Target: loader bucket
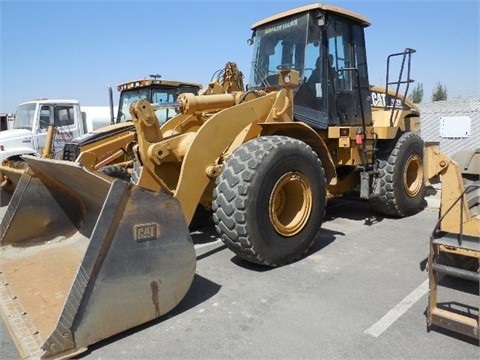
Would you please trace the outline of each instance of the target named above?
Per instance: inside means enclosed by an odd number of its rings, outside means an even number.
[[[178,202],[173,196],[148,191],[134,185],[87,170],[76,163],[25,157],[29,168],[22,177],[12,197],[0,226],[0,310],[9,331],[22,357],[47,359],[67,358],[86,350],[87,346],[167,313],[179,303],[188,291],[194,276],[196,261],[194,246]]]

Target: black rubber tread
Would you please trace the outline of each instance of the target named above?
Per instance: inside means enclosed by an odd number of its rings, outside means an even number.
[[[26,162],[22,160],[9,160],[9,165],[11,168],[18,169],[26,169],[28,166]]]
[[[131,175],[131,179],[130,182],[134,184],[137,184],[139,180],[141,171],[142,170],[142,166],[137,159],[133,161],[133,166]]]
[[[126,168],[116,165],[109,165],[103,167],[99,169],[99,171],[113,178],[117,178],[126,182],[130,182],[131,180],[131,175]]]
[[[419,191],[415,197],[411,197],[406,194],[403,184],[403,168],[406,162],[411,155],[416,153],[421,158],[423,164],[423,152],[424,144],[422,139],[417,134],[410,132],[406,132],[400,135],[393,148],[390,152],[391,144],[385,143],[380,147],[377,155],[378,165],[378,175],[374,177],[372,185],[373,191],[369,200],[372,207],[375,211],[388,216],[403,217],[412,215],[420,211],[424,203],[426,189],[424,180]]]
[[[233,152],[224,165],[221,173],[216,180],[216,186],[213,193],[213,218],[216,229],[224,243],[241,258],[258,264],[276,267],[296,260],[306,253],[313,244],[324,217],[326,201],[326,184],[324,171],[320,159],[306,143],[284,136],[265,136],[248,141]],[[312,190],[313,200],[311,215],[303,229],[293,236],[286,238],[277,233],[271,223],[268,212],[269,198],[274,185],[282,176],[291,171],[297,171],[306,176]]]

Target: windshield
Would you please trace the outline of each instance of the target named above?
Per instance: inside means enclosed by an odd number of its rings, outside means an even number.
[[[140,88],[138,89],[130,90],[126,90],[122,92],[120,96],[118,113],[117,122],[123,122],[133,120],[130,114],[129,109],[130,104],[136,101],[142,100],[146,100],[150,101],[150,88]]]
[[[18,105],[13,126],[14,129],[27,129],[32,130],[34,120],[35,112],[37,104],[35,103],[28,104]]]
[[[254,44],[254,53],[250,75],[249,89],[252,89],[278,85],[278,76],[279,70],[286,69],[294,69],[300,71],[300,78],[302,79],[304,75],[305,65],[305,57],[307,41],[307,34],[309,14],[302,14],[302,15],[279,20],[256,29]],[[318,54],[319,53],[318,46],[319,38],[315,39]]]
[[[173,106],[166,108],[162,108],[155,111],[155,113],[161,125],[171,118],[178,114],[173,103],[176,101],[177,97],[180,93],[192,93],[197,94],[199,90],[195,87],[187,86],[181,87],[147,87],[123,91],[120,96],[118,118],[117,122],[122,122],[131,121],[132,117],[129,110],[130,105],[135,101],[142,100],[146,100],[151,103],[166,104],[170,104]]]

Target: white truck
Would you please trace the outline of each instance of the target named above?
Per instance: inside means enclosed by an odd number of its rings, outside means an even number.
[[[81,108],[78,100],[50,99],[41,99],[26,102],[18,105],[12,128],[0,132],[0,188],[5,188],[18,181],[20,176],[14,176],[13,170],[23,168],[25,164],[22,159],[22,155],[40,155],[45,145],[47,137],[47,129],[51,124],[55,129],[51,151],[52,157],[61,158],[65,143],[86,133],[110,124],[112,120],[109,115],[110,111],[108,106],[102,107],[89,107]]]
[[[64,144],[74,138],[88,132],[109,124],[111,120],[109,116],[108,106],[104,107],[85,107],[86,110],[95,109],[95,115],[89,115],[87,111],[82,111],[79,102],[76,100],[43,99],[30,101],[20,104],[17,108],[12,129],[7,130],[0,132],[0,163],[7,159],[14,160],[20,160],[20,155],[31,154],[39,154],[44,147],[47,134],[47,128],[51,124],[56,128],[53,146],[56,151],[62,151]]]

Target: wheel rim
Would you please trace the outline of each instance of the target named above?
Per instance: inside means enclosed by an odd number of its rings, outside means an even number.
[[[404,188],[407,195],[411,197],[418,195],[422,187],[423,181],[423,166],[422,161],[419,155],[413,153],[408,159],[405,166],[404,171],[403,178]]]
[[[269,214],[272,225],[279,234],[288,237],[293,236],[302,230],[306,224],[310,216],[312,209],[312,191],[305,176],[297,172],[290,172],[283,175],[276,183],[271,194],[269,202]]]

